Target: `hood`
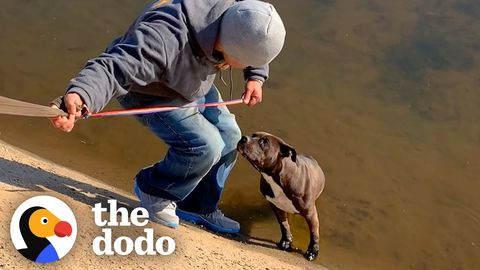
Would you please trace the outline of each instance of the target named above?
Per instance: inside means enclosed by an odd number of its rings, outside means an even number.
[[[214,62],[219,62],[212,55],[214,49],[214,45],[220,29],[221,19],[224,12],[235,3],[235,0],[183,0],[182,4],[189,28],[189,32],[197,43],[198,47],[201,49],[201,53],[211,61]]]

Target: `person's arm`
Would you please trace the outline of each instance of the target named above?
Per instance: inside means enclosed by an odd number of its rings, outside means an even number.
[[[88,61],[84,69],[74,78],[70,82],[67,93],[78,93],[90,111],[96,112],[101,110],[120,89],[125,88],[132,84],[142,85],[143,86],[158,80],[166,66],[167,58],[165,54],[163,37],[159,31],[163,28],[155,24],[159,24],[162,22],[140,22],[135,29],[130,31],[121,42],[109,48],[110,49],[98,57]]]
[[[268,64],[261,67],[248,67],[244,69],[244,77],[246,82],[244,94],[242,96],[244,103],[252,106],[258,103],[262,102],[263,96],[263,91],[262,87],[264,83],[268,78],[269,74],[269,68]]]
[[[269,66],[268,64],[260,67],[252,67],[250,66],[244,69],[244,77],[245,81],[252,80],[257,80],[262,82],[262,85],[268,79],[269,75]]]
[[[90,60],[77,76],[70,81],[67,92],[64,97],[65,106],[69,114],[69,117],[58,117],[50,119],[54,126],[64,131],[69,132],[73,129],[76,117],[80,114],[76,110],[76,108],[85,104],[88,110],[96,112],[101,110],[121,88],[125,88],[134,83],[140,85],[145,85],[158,80],[167,66],[167,56],[165,52],[165,43],[161,31],[166,29],[161,20],[153,20],[146,22],[141,22],[134,27],[118,44],[110,47],[107,51],[96,58]],[[174,43],[173,39],[170,43]]]

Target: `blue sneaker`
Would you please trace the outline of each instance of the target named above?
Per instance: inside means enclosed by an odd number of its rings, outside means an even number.
[[[140,201],[141,206],[148,211],[150,220],[169,227],[174,228],[178,227],[179,223],[179,218],[176,214],[176,204],[175,202],[150,195],[141,191],[137,184],[135,179],[134,186],[134,191]]]
[[[199,214],[186,211],[177,208],[176,213],[179,218],[185,221],[204,226],[206,228],[211,231],[218,233],[229,233],[234,234],[240,232],[240,224],[234,220],[224,216],[224,214],[218,209],[212,213],[208,214]]]

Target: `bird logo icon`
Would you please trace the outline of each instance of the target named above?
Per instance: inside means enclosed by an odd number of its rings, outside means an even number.
[[[50,263],[58,260],[68,253],[75,241],[77,229],[76,225],[76,221],[72,211],[65,203],[58,199],[50,196],[37,196],[27,200],[18,207],[13,216],[10,228],[11,235],[14,246],[23,256],[32,261],[39,263]]]

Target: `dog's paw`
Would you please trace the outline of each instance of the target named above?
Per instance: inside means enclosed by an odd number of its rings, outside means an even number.
[[[305,252],[304,256],[306,260],[307,259],[309,261],[313,261],[317,256],[319,252],[319,251],[315,249],[310,248]]]
[[[285,251],[289,251],[292,250],[292,241],[286,240],[281,240],[281,241],[277,243],[278,248]]]

